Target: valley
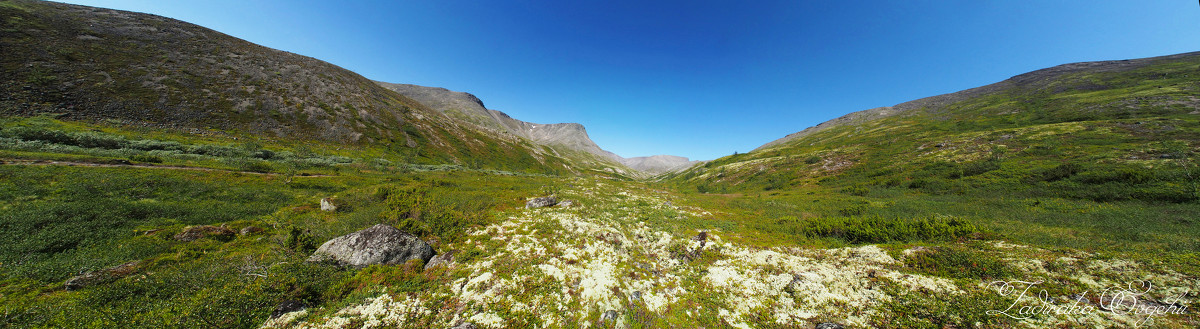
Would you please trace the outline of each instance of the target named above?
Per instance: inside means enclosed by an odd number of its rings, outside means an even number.
[[[159,16],[32,0],[4,0],[0,2],[0,73],[0,300],[0,324],[14,328],[1192,328],[1200,324],[1200,88],[1200,52],[1118,61],[1067,64],[1021,75],[987,86],[849,114],[742,153],[705,161],[665,155],[626,158],[600,148],[580,123],[530,123],[489,108],[472,94],[433,87],[373,81],[326,62],[254,44],[195,25]],[[350,267],[309,260],[326,242],[379,224],[397,228],[431,248],[436,257]],[[534,198],[554,196],[556,205],[536,206]]]

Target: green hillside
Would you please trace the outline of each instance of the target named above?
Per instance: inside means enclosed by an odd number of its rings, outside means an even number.
[[[389,161],[422,164],[455,164],[469,167],[548,173],[579,172],[571,163],[527,141],[482,130],[447,117],[359,75],[326,62],[254,44],[198,26],[158,16],[47,2],[14,0],[2,2],[0,13],[4,20],[0,35],[0,47],[6,55],[0,58],[0,68],[7,76],[0,84],[0,113],[11,116],[50,115],[59,120],[84,122],[101,127],[136,127],[186,135],[211,135],[294,143],[323,143],[370,151]]]
[[[762,229],[810,234],[828,217],[876,217],[888,220],[934,215],[957,216],[1014,240],[1051,246],[1152,254],[1168,252],[1164,259],[1200,251],[1195,217],[1200,214],[1200,163],[1196,162],[1200,139],[1200,79],[1200,53],[1191,53],[1146,59],[1070,64],[1024,74],[993,85],[850,114],[769,144],[753,152],[720,158],[669,177],[666,185],[696,194],[699,198],[729,207]]]

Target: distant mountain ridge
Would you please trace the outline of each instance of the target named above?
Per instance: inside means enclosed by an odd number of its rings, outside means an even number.
[[[644,173],[655,175],[685,169],[700,161],[689,161],[686,157],[663,155],[644,157],[625,158],[603,149],[590,139],[584,126],[577,123],[563,123],[543,124],[527,122],[513,118],[501,111],[487,109],[479,98],[469,93],[448,90],[444,88],[382,82],[376,82],[383,87],[398,92],[448,116],[500,133],[521,137],[541,145],[565,147],[570,150],[583,152],[595,156],[594,161],[607,161],[614,164],[619,164]]]
[[[628,167],[654,174],[663,174],[687,169],[703,162],[690,160],[686,157],[667,155],[656,155],[641,157],[623,158],[622,161]]]

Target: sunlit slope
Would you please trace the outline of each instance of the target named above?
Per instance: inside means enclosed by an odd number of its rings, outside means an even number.
[[[882,108],[853,113],[772,142],[751,153],[727,156],[675,176],[675,180],[703,191],[741,191],[789,189],[809,185],[833,187],[863,195],[876,188],[903,188],[934,194],[998,191],[1030,196],[1049,195],[1105,201],[1130,199],[1167,202],[1194,202],[1200,197],[1199,174],[1194,156],[1200,136],[1200,52],[1144,59],[1068,64],[1025,74],[991,85]]]
[[[47,2],[0,1],[0,13],[4,18],[0,32],[0,69],[5,77],[0,83],[0,114],[23,116],[52,113],[62,120],[136,126],[192,132],[211,131],[269,139],[332,143],[383,150],[394,160],[416,163],[448,163],[483,168],[559,173],[577,172],[564,160],[523,139],[499,135],[449,118],[355,73],[319,60],[257,45],[206,28],[160,16]]]

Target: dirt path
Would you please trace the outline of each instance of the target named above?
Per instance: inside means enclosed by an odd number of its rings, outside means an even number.
[[[159,165],[148,164],[122,163],[125,160],[114,160],[118,163],[103,163],[87,162],[65,161],[43,160],[22,159],[0,158],[0,165],[25,165],[48,166],[73,166],[96,167],[126,167],[158,169],[179,170],[205,171],[212,172],[228,172],[257,175],[270,176],[280,176],[285,175],[278,173],[269,173],[233,170],[183,166]],[[298,177],[334,177],[334,175],[312,174],[302,173],[295,176]]]

